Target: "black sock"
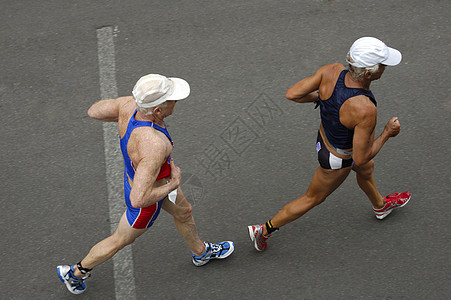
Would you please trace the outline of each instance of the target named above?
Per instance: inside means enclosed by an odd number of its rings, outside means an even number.
[[[273,227],[272,222],[271,224],[271,220],[269,220],[265,223],[266,227],[266,231],[267,229],[268,234],[272,234],[271,233],[279,230],[279,228],[277,228]]]
[[[92,272],[92,269],[84,268],[82,267],[81,262],[81,260],[78,264],[77,262],[77,266],[80,272],[84,275],[88,274],[91,270]]]

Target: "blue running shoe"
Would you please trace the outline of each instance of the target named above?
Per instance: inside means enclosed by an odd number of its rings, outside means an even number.
[[[234,243],[230,241],[226,241],[218,243],[210,243],[204,242],[206,250],[201,256],[196,256],[192,253],[192,261],[195,266],[201,266],[206,264],[212,259],[222,259],[226,258],[232,254],[234,250]]]
[[[74,294],[79,294],[83,293],[86,289],[86,284],[85,286],[84,280],[88,278],[90,276],[89,272],[88,275],[82,278],[75,277],[74,274],[74,265],[61,265],[57,267],[57,272],[60,279],[66,286],[69,291]]]

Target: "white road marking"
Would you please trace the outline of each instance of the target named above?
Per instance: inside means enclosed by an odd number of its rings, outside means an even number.
[[[103,123],[105,151],[106,177],[108,193],[109,212],[111,227],[111,233],[115,232],[121,216],[125,210],[125,206],[123,198],[123,165],[119,142],[117,123],[113,122],[111,123]],[[113,32],[113,28],[110,26],[97,29],[98,51],[100,85],[101,99],[118,98],[116,80],[115,53],[114,49]],[[131,245],[121,250],[113,257],[114,271],[115,294],[117,300],[125,299],[130,300],[136,299],[134,272],[132,250]]]

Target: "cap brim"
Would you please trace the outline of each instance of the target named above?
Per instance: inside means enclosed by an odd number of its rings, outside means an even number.
[[[185,99],[189,96],[190,92],[190,87],[187,81],[184,80],[180,78],[169,78],[173,83],[174,84],[173,89],[173,93],[166,98],[166,100],[181,100]]]
[[[397,65],[401,62],[402,58],[402,54],[397,50],[393,48],[388,47],[389,53],[388,58],[384,61],[380,62],[383,64],[389,66],[393,66]]]

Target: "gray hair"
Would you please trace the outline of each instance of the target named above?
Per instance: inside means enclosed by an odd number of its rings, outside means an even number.
[[[360,68],[352,65],[350,64],[355,62],[354,61],[351,57],[349,51],[346,58],[346,60],[348,63],[350,73],[353,78],[358,79],[363,79],[365,74],[367,70],[368,72],[369,70],[370,74],[373,74],[379,70],[380,63],[373,66],[367,67],[362,67]]]
[[[138,111],[139,111],[145,115],[152,115],[153,113],[154,108],[157,107],[163,108],[164,107],[168,104],[167,103],[166,101],[154,107],[151,107],[147,108],[141,107],[137,105],[137,107]]]

